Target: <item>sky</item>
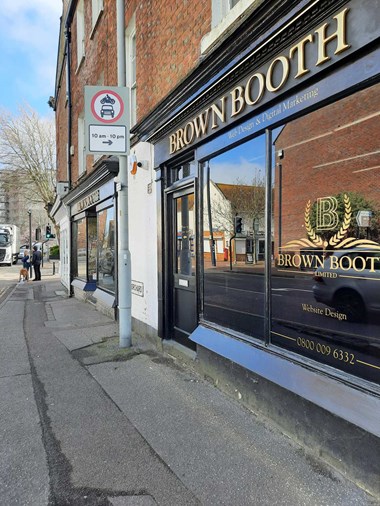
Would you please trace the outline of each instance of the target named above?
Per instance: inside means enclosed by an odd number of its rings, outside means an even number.
[[[13,115],[17,115],[19,106],[26,104],[30,106],[42,116],[48,116],[53,114],[53,110],[48,106],[47,102],[50,96],[54,96],[54,92],[60,18],[62,11],[62,0],[1,0],[0,23],[0,110],[5,109]]]

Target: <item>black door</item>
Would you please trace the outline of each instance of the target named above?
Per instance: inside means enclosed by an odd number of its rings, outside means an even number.
[[[198,319],[197,306],[196,263],[196,232],[195,201],[194,188],[192,187],[173,192],[169,197],[169,208],[171,212],[171,237],[170,241],[171,261],[171,271],[170,275],[171,281],[171,299],[170,303],[171,315],[171,337],[185,346],[195,349],[195,344],[187,338],[196,327]]]

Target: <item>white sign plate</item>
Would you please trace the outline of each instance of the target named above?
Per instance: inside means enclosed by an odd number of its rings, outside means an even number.
[[[105,154],[128,154],[129,150],[129,114],[128,91],[127,87],[89,86],[84,86],[85,104],[85,149],[87,154],[92,154],[96,153]]]
[[[372,217],[372,213],[371,211],[361,210],[360,212],[359,210],[356,216],[356,220],[359,227],[369,227],[370,223],[371,215]]]
[[[89,152],[96,152],[127,153],[127,130],[125,126],[121,125],[120,126],[114,125],[89,125]]]

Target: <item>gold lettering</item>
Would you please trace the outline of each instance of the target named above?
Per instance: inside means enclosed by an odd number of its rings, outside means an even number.
[[[303,258],[303,263],[305,267],[307,267],[311,268],[313,265],[314,255],[304,255]]]
[[[339,263],[339,267],[343,270],[350,270],[352,267],[352,261],[350,257],[346,255],[343,255],[340,259]]]
[[[293,266],[299,268],[301,264],[301,256],[298,254],[294,254],[293,259]]]
[[[216,116],[217,116],[223,124],[226,120],[225,115],[225,102],[227,97],[225,96],[220,99],[221,105],[221,109],[218,108],[216,104],[212,104],[211,108],[212,110],[212,129],[214,129],[218,127],[219,126],[217,122],[216,121]]]
[[[171,134],[169,138],[170,146],[170,154],[171,154],[177,151],[176,134],[174,133],[175,134]]]
[[[354,270],[360,272],[366,269],[366,263],[364,258],[359,256],[353,259],[353,266]],[[358,267],[357,263],[358,259],[361,263],[361,268]]]
[[[269,68],[267,73],[266,80],[266,86],[269,92],[275,92],[279,90],[283,86],[286,81],[288,77],[290,68],[288,59],[284,56],[281,56],[274,59]],[[282,77],[279,84],[276,86],[273,85],[272,78],[273,70],[278,62],[282,64]]]
[[[200,134],[205,134],[207,130],[207,126],[209,113],[209,109],[207,109],[201,114],[195,118],[194,117],[193,123],[195,128],[195,132],[198,139],[202,135]]]
[[[336,211],[338,204],[338,200],[334,197],[325,197],[317,199],[317,230],[332,230],[338,225],[339,221],[339,217]]]
[[[338,259],[336,256],[332,255],[328,258],[330,258],[330,268],[333,269],[337,269],[339,268]]]
[[[339,54],[347,49],[351,47],[346,41],[346,18],[348,10],[350,9],[346,8],[332,18],[336,19],[337,25],[337,30],[329,36],[326,35],[326,30],[330,23],[326,23],[316,30],[315,31],[318,36],[318,59],[316,63],[316,66],[320,65],[330,60],[332,58],[326,54],[326,47],[328,43],[336,38],[337,40],[337,46],[334,52],[335,55]]]
[[[237,86],[235,89],[230,92],[230,94],[232,98],[232,108],[231,117],[232,117],[238,114],[243,110],[245,104],[242,94],[243,96],[244,88],[241,86]]]
[[[248,105],[253,105],[257,103],[262,97],[264,93],[265,87],[265,79],[262,73],[254,73],[249,79],[246,86],[245,91],[245,100]],[[258,93],[256,98],[252,98],[251,95],[251,88],[254,88],[253,87],[252,83],[255,78],[258,82],[259,88]]]
[[[190,144],[194,139],[194,126],[192,122],[188,122],[190,123],[187,123],[184,129],[184,141],[186,145]],[[191,131],[189,136],[188,134],[189,128],[189,126]]]
[[[177,151],[185,146],[183,138],[183,134],[184,132],[182,128],[178,129],[176,133]]]
[[[367,263],[369,260],[370,266],[370,272],[375,272],[375,266],[374,268],[375,261],[380,261],[380,257],[367,257],[366,259]]]
[[[316,268],[320,267],[324,267],[324,259],[322,258],[317,255],[315,255],[316,264]],[[317,265],[318,264],[320,265]]]
[[[310,34],[302,40],[297,44],[290,49],[289,54],[289,58],[293,58],[294,53],[297,52],[297,72],[294,78],[298,78],[311,71],[307,68],[305,68],[305,46],[307,42],[313,42],[313,36],[314,35]]]

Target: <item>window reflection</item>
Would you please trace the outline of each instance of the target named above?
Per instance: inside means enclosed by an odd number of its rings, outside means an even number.
[[[204,260],[204,318],[208,320],[255,337],[263,338],[264,296],[264,227],[265,205],[265,141],[263,136],[209,160],[204,166],[203,177],[203,238]],[[242,217],[242,231],[235,233],[235,215]]]
[[[195,262],[196,258],[195,253],[195,227],[194,204],[194,194],[186,195],[175,200],[176,208],[177,238],[177,252],[176,256],[177,260],[177,267],[176,272],[182,275],[189,276],[195,276]]]
[[[97,277],[96,271],[97,261],[97,228],[96,217],[89,217],[88,220],[88,278],[91,282],[91,280],[96,281]]]
[[[98,285],[111,291],[115,291],[115,227],[114,208],[112,207],[98,213],[97,222],[98,220],[98,256],[99,260],[98,267]]]
[[[191,161],[183,164],[172,169],[172,183],[183,179],[190,176],[195,176],[196,170],[196,165],[195,161]]]
[[[380,202],[378,190],[378,178],[380,171],[379,133],[380,86],[376,85],[289,123],[277,131],[274,137],[274,193],[273,218],[274,228],[275,274],[272,279],[272,342],[368,379],[378,381],[380,362],[379,340],[380,330],[380,304],[378,295],[380,286]]]
[[[87,279],[87,232],[86,219],[84,218],[77,222],[77,273],[78,277],[83,279]]]

